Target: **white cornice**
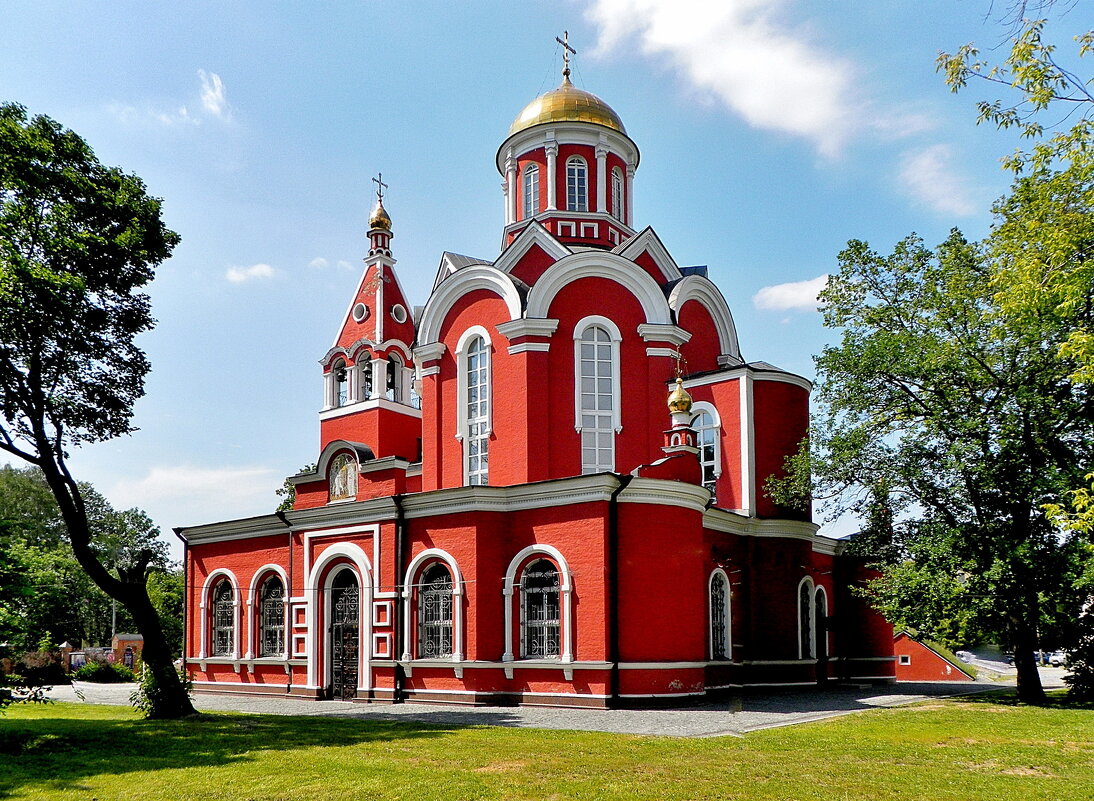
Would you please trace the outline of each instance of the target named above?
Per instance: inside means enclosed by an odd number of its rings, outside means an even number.
[[[689,509],[693,511],[704,512],[710,497],[709,491],[703,487],[678,481],[638,477],[634,477],[618,497],[621,503],[637,503],[666,505]]]
[[[558,329],[559,319],[541,318],[521,318],[496,325],[496,330],[511,341],[519,337],[549,337]]]
[[[327,420],[367,411],[381,409],[394,412],[418,419],[422,418],[422,410],[407,405],[396,403],[385,398],[374,398],[369,400],[348,404],[344,406],[319,411],[319,420]]]
[[[637,327],[637,331],[645,342],[667,342],[678,346],[686,343],[691,339],[692,334],[675,325],[643,323]]]
[[[440,342],[436,342],[417,346],[413,349],[414,361],[419,365],[439,359],[444,354],[446,347],[444,343]]]
[[[800,387],[808,392],[812,391],[812,384],[806,379],[798,375],[779,370],[757,370],[747,365],[740,365],[735,367],[684,380],[684,387],[687,389],[739,379],[745,375],[750,375],[754,381],[772,381],[790,384]]]

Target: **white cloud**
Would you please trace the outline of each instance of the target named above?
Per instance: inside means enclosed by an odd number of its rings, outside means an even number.
[[[218,74],[199,69],[197,73],[201,82],[201,100],[203,108],[212,115],[219,118],[228,118],[228,109],[223,82]]]
[[[915,201],[940,213],[961,216],[970,216],[979,211],[966,178],[959,173],[954,165],[955,155],[952,146],[940,144],[924,148],[906,151],[902,156],[899,174],[899,186],[904,193]]]
[[[338,260],[337,265],[340,269],[345,270],[353,270],[353,265],[351,262],[344,260]]]
[[[309,268],[320,270],[327,268],[329,265],[329,261],[322,257],[316,257],[307,264]]]
[[[770,310],[816,310],[820,305],[817,297],[820,291],[825,288],[828,278],[828,274],[823,274],[815,278],[803,281],[779,284],[761,288],[752,298],[754,306],[759,309]]]
[[[625,44],[625,40],[636,37],[645,54],[667,56],[695,87],[710,93],[756,128],[783,132],[809,139],[822,154],[832,157],[868,117],[879,117],[877,110],[867,111],[856,90],[856,68],[850,61],[822,48],[803,26],[793,26],[782,12],[788,0],[596,0],[587,15],[599,28],[598,52],[607,53]]]
[[[274,278],[279,271],[264,262],[247,267],[232,266],[227,269],[225,276],[228,281],[232,283],[239,284],[254,280],[268,280]]]

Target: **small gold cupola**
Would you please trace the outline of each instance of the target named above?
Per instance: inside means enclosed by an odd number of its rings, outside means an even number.
[[[390,216],[384,207],[383,202],[384,190],[389,186],[382,181],[382,173],[371,180],[377,184],[376,203],[370,215],[368,236],[371,244],[370,256],[381,255],[391,256],[392,222]]]
[[[693,403],[692,397],[683,387],[682,378],[677,377],[675,387],[668,397],[667,403],[670,413],[674,414],[681,413],[685,414],[690,413]]]
[[[369,219],[370,230],[383,230],[390,231],[392,223],[389,215],[383,205],[381,200],[378,199]]]

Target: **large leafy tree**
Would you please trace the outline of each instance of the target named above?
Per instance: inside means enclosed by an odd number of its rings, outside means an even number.
[[[146,576],[155,552],[144,548],[112,573],[95,543],[90,526],[87,499],[68,467],[68,449],[130,433],[133,403],[142,395],[149,363],[134,338],[152,327],[149,298],[139,290],[152,279],[155,267],[170,255],[179,238],[162,223],[159,200],[149,196],[139,178],[101,164],[83,138],[44,116],[29,117],[21,106],[0,105],[0,450],[40,468],[57,503],[76,560],[95,584],[125,607],[144,639],[144,661],[159,689],[153,717],[176,717],[194,711],[172,663],[171,651],[147,591]]]
[[[840,267],[822,294],[825,324],[839,332],[841,340],[817,357],[821,416],[812,436],[812,466],[820,494],[837,499],[836,508],[853,508],[869,522],[857,548],[889,566],[887,573],[870,587],[878,607],[893,619],[947,641],[977,633],[997,633],[1014,647],[1020,699],[1038,703],[1044,696],[1032,653],[1040,641],[1076,617],[1081,604],[1082,545],[1074,535],[1060,534],[1043,509],[1073,486],[1094,451],[1094,401],[1087,387],[1069,381],[1070,366],[1057,356],[1067,331],[1054,316],[1015,318],[998,307],[991,281],[994,267],[990,247],[969,243],[956,231],[933,252],[913,236],[900,243],[891,255],[882,255],[854,240],[840,256]]]

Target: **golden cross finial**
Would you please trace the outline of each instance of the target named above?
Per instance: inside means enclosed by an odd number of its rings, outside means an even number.
[[[684,362],[684,358],[681,353],[678,346],[675,352],[671,355],[675,363],[675,379],[678,381],[682,380],[682,365]]]
[[[376,178],[372,178],[372,181],[377,184],[377,201],[382,203],[384,189],[388,188],[388,185],[382,181],[382,171]]]
[[[564,31],[564,38],[561,39],[556,36],[556,40],[563,48],[563,54],[564,68],[562,73],[564,78],[568,79],[570,75],[570,54],[576,55],[577,51],[568,44],[568,31]]]

